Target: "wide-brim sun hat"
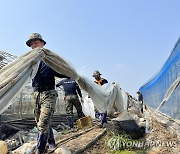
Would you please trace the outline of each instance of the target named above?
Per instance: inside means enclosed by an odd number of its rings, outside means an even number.
[[[43,40],[42,36],[38,33],[32,33],[29,37],[28,41],[26,41],[26,45],[30,47],[31,47],[31,42],[34,41],[39,40],[44,42],[44,46],[46,43],[47,42]]]

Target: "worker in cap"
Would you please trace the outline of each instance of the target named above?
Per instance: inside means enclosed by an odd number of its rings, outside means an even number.
[[[93,73],[93,77],[95,78],[94,82],[100,86],[104,85],[104,84],[108,83],[108,81],[100,76],[103,75],[97,70],[96,69]],[[106,121],[107,113],[99,113],[99,112],[95,106],[95,117],[98,118],[101,116],[100,125],[100,127],[103,127],[103,124],[106,122],[108,121]]]
[[[97,69],[95,72],[94,70],[93,77],[95,78],[94,82],[101,86],[109,82],[105,79],[100,76],[102,75]]]
[[[140,104],[140,108],[142,109],[140,109],[143,114],[143,96],[141,92],[139,91],[137,91],[137,98]]]
[[[33,97],[32,101],[34,105],[34,109],[35,119],[37,124],[38,132],[37,142],[37,146],[35,154],[41,154],[45,153],[45,148],[48,141],[49,149],[53,149],[55,146],[55,141],[53,133],[51,124],[54,111],[55,111],[55,107],[57,98],[58,95],[56,90],[55,89],[55,77],[63,78],[67,78],[67,76],[58,73],[54,70],[48,66],[47,66],[43,60],[41,60],[39,66],[38,70],[35,76],[32,80],[33,93]],[[26,42],[26,45],[33,49],[38,48],[43,48],[46,43],[43,39],[41,35],[37,33],[32,33],[29,38]]]

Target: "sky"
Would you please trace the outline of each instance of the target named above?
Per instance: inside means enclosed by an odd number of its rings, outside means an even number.
[[[46,42],[45,48],[49,49],[65,59],[73,65],[79,74],[87,77],[94,81],[92,75],[95,70],[99,70],[103,78],[107,79],[109,83],[118,82],[123,90],[134,96],[141,86],[145,83],[160,70],[166,61],[179,37],[180,33],[180,0],[149,0],[151,1],[143,0],[33,0],[29,1],[23,0],[0,0],[0,50],[5,51],[14,55],[20,56],[31,50],[25,43],[31,33],[36,32],[40,33]]]

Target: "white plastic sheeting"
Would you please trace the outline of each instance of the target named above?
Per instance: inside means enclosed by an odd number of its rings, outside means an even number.
[[[86,116],[90,116],[92,118],[90,119],[95,119],[95,110],[94,112],[95,108],[94,110],[94,105],[91,98],[87,95],[84,99],[84,103],[82,103],[82,108],[83,112]]]
[[[127,107],[127,100],[126,102],[124,98],[123,100],[123,93],[120,88],[118,83],[114,84],[105,84],[102,86],[97,85],[97,84],[85,77],[80,77],[78,82],[83,89],[87,91],[94,104],[94,105],[98,110],[100,113],[104,113],[107,112],[109,116],[112,112],[116,111],[119,112],[123,112]]]
[[[96,108],[98,108],[98,111],[101,112],[106,112],[106,110],[109,116],[115,112],[122,112],[127,109],[127,103],[128,99],[127,95],[124,91],[119,88],[119,84],[118,83],[114,84],[111,84],[107,83],[109,84],[105,84],[102,86],[97,86],[93,84],[91,85],[94,87],[89,94],[91,94],[92,98],[90,96],[86,96],[84,99],[84,103],[82,105],[83,112],[87,117],[87,115],[91,117],[93,119],[95,119],[95,113],[94,104],[96,104],[97,104]],[[102,91],[102,93],[95,93],[98,89],[102,89]],[[95,87],[101,87],[99,88],[95,89],[97,88]],[[94,103],[92,102],[95,101],[97,101]],[[99,90],[100,92],[101,90]],[[104,92],[105,90],[105,94]],[[91,100],[93,99],[93,101]],[[96,96],[97,95],[99,96]],[[97,102],[99,103],[96,103]]]
[[[10,102],[15,96],[19,94],[19,93],[29,82],[34,76],[37,70],[38,63],[41,58],[42,58],[43,52],[41,51],[34,50],[32,51],[27,53],[8,65],[7,65],[0,70],[0,114],[1,114],[10,106],[12,102]]]
[[[123,112],[127,107],[127,102],[125,98],[125,94],[121,91],[118,84],[113,85],[107,84],[104,86],[99,86],[95,83],[87,78],[79,75],[73,67],[65,60],[51,51],[47,49],[43,48],[37,48],[32,50],[26,54],[20,57],[16,60],[0,70],[0,115],[11,105],[10,101],[22,90],[24,86],[26,86],[35,75],[39,64],[40,60],[42,60],[48,65],[56,71],[60,73],[68,76],[76,80],[83,89],[88,92],[88,93],[97,109],[102,113],[106,112],[110,113],[114,109],[119,112]]]

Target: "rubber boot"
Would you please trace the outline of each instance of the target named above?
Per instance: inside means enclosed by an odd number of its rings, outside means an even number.
[[[100,117],[100,113],[97,111],[95,111],[95,118],[99,118]]]
[[[74,118],[72,117],[68,117],[68,124],[71,130],[73,128],[74,124]]]
[[[103,124],[106,123],[107,123],[106,116],[107,118],[107,113],[101,113],[101,116],[100,127],[103,127]]]
[[[48,139],[49,149],[51,149],[55,148],[55,141],[53,132],[52,127],[49,127],[49,138]]]
[[[40,132],[38,133],[37,144],[37,149],[35,154],[43,154],[45,150],[46,145],[48,137],[48,133]]]

